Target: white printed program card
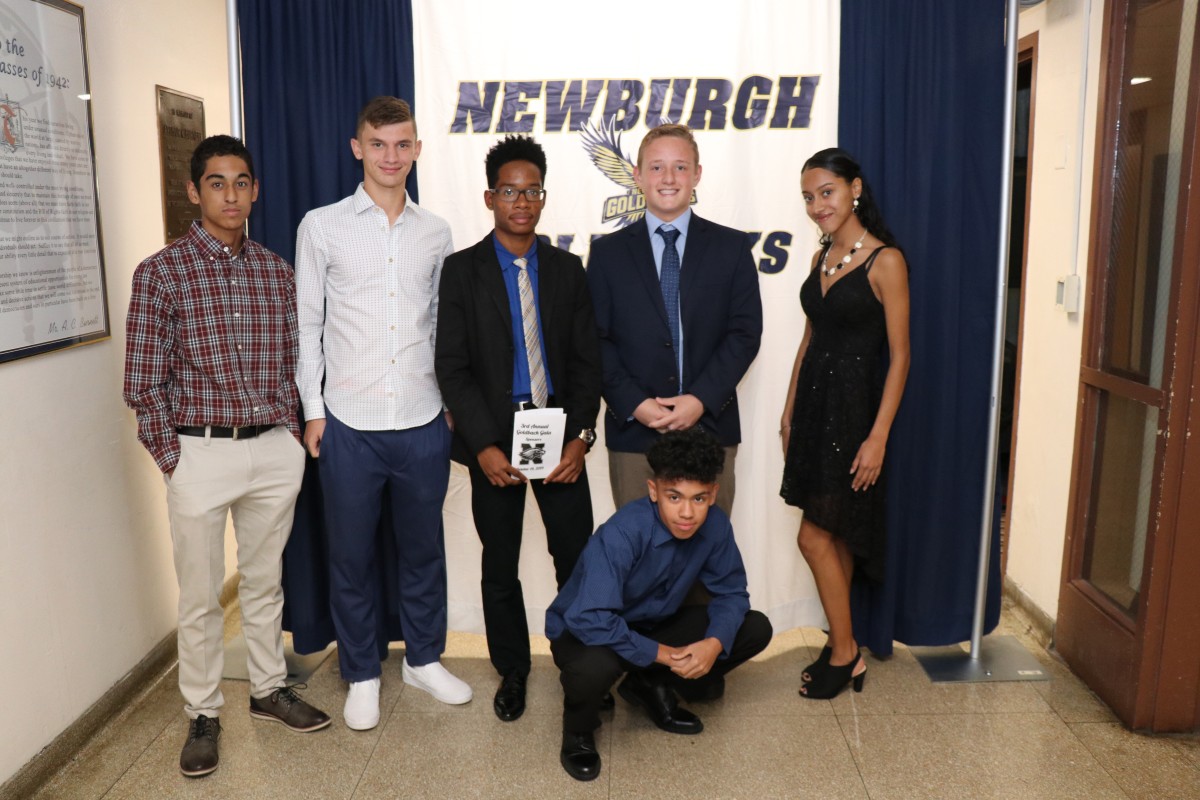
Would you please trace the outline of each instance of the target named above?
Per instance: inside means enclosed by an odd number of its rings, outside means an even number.
[[[515,412],[514,417],[514,431],[511,463],[529,479],[538,479],[547,477],[560,462],[565,431],[565,412],[559,408],[539,408]]]

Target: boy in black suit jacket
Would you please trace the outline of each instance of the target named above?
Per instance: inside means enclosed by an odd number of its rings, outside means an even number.
[[[686,125],[668,124],[651,129],[641,141],[634,177],[646,200],[646,218],[593,242],[586,272],[597,319],[603,369],[603,393],[608,409],[604,424],[614,502],[619,507],[643,496],[650,475],[644,454],[661,433],[701,426],[713,433],[725,450],[724,480],[717,505],[730,514],[734,495],[734,460],[741,433],[736,388],[758,352],[762,329],[762,311],[757,274],[746,233],[701,219],[689,207],[702,172],[695,140]]]
[[[546,158],[542,147],[528,137],[507,136],[490,150],[485,161],[488,186],[483,195],[484,204],[494,214],[495,228],[480,243],[447,257],[441,275],[435,368],[442,397],[454,420],[453,458],[468,466],[472,488],[472,513],[482,545],[482,597],[490,658],[503,679],[492,704],[499,719],[512,722],[523,714],[531,657],[524,601],[518,574],[526,484],[531,486],[540,508],[559,588],[566,582],[594,526],[584,457],[595,439],[594,427],[600,404],[601,372],[594,317],[581,259],[538,239],[535,232],[545,201]],[[561,462],[545,479],[529,480],[510,460],[515,410],[535,407],[559,407],[567,414]]]

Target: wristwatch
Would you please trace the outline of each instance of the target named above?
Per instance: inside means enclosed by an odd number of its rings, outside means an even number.
[[[577,438],[585,443],[587,452],[590,452],[596,440],[596,434],[594,429],[585,428],[580,431]]]

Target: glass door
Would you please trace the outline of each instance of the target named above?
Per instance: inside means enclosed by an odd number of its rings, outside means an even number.
[[[1180,327],[1178,288],[1182,271],[1196,269],[1181,258],[1191,190],[1185,178],[1191,168],[1196,130],[1196,58],[1197,0],[1119,0],[1110,4],[1106,26],[1107,70],[1102,96],[1088,285],[1087,328],[1080,378],[1080,405],[1073,490],[1056,644],[1068,661],[1130,726],[1147,726],[1138,709],[1153,688],[1144,635],[1160,610],[1150,600],[1154,546],[1174,531],[1164,529],[1164,507],[1178,501],[1178,469],[1171,469],[1170,425],[1188,393],[1175,400],[1177,337],[1194,331],[1194,319]]]

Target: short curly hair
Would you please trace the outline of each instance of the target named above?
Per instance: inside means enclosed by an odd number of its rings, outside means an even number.
[[[685,431],[669,432],[657,439],[647,452],[646,456],[655,478],[659,480],[692,480],[707,484],[715,483],[723,468],[725,455],[723,448],[711,433],[698,426]]]
[[[489,188],[496,188],[500,170],[505,164],[515,161],[528,161],[538,168],[543,185],[545,181],[547,166],[546,156],[542,146],[530,137],[510,134],[506,136],[489,150],[485,159],[485,170]]]

